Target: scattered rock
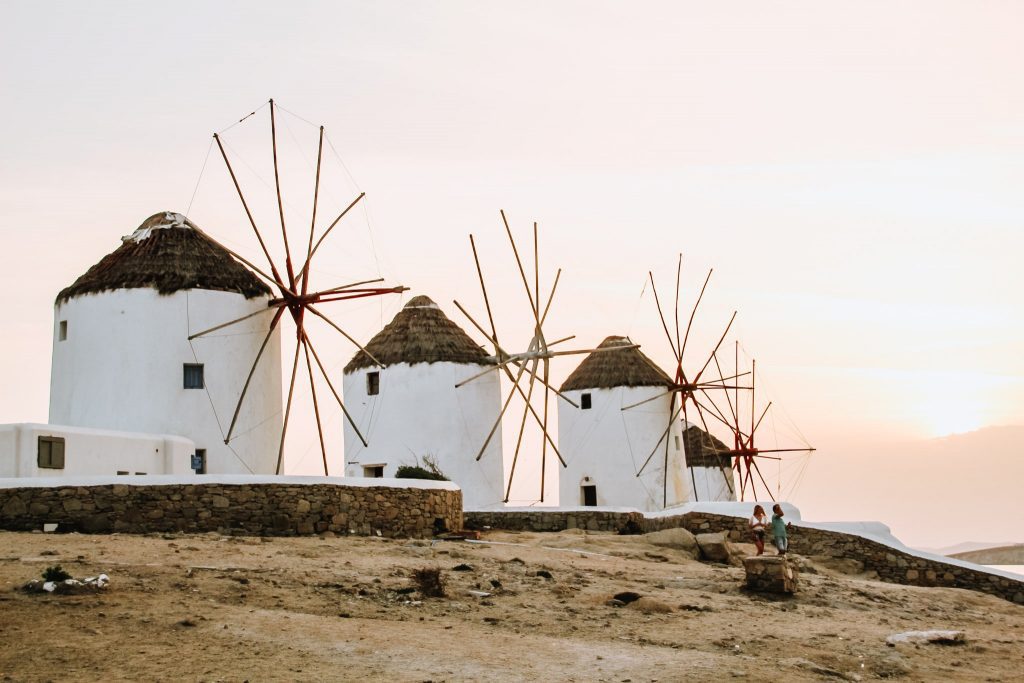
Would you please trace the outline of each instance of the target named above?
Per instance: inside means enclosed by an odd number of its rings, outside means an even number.
[[[700,555],[703,559],[715,562],[730,563],[731,555],[725,531],[716,533],[703,533],[695,535],[695,540],[700,552]]]
[[[613,597],[614,599],[626,604],[640,600],[642,596],[637,593],[629,591],[626,591],[615,594]]]
[[[552,574],[546,570],[536,570],[535,576],[544,578],[548,580],[552,580],[553,578]]]
[[[644,540],[655,546],[674,549],[687,554],[695,560],[700,556],[700,550],[695,536],[685,528],[678,527],[649,533],[644,535]]]
[[[471,565],[463,563],[464,564],[459,564],[453,567],[453,571],[466,572],[470,572],[475,571]]]
[[[889,635],[886,639],[886,644],[892,647],[905,643],[921,643],[941,645],[963,645],[967,643],[965,632],[957,630],[928,630],[926,631],[911,631]]]

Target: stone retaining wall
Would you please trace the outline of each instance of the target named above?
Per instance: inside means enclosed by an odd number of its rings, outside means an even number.
[[[255,483],[247,484],[198,484],[132,485],[121,484],[9,488],[0,488],[0,529],[22,531],[42,529],[44,524],[58,523],[58,531],[76,531],[88,533],[206,532],[210,531],[277,536],[325,533],[370,535],[375,534],[390,537],[431,537],[437,529],[457,530],[462,528],[461,491],[442,488]]]
[[[816,556],[858,561],[866,571],[874,571],[881,580],[905,585],[958,587],[988,593],[1024,605],[1024,581],[1008,578],[985,571],[920,557],[885,544],[856,535],[802,526],[793,526],[789,534],[791,551],[812,558]],[[464,512],[465,528],[479,529],[485,527],[525,531],[558,531],[573,528],[601,531],[619,531],[626,529],[645,533],[670,528],[682,527],[694,533],[726,532],[731,540],[749,542],[747,520],[743,518],[697,512],[648,518],[638,512],[596,511]]]

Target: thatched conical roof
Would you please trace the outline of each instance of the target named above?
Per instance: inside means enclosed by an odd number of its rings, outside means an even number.
[[[56,301],[60,303],[77,296],[119,289],[152,288],[165,295],[188,289],[201,289],[241,293],[247,298],[271,294],[270,288],[221,247],[210,241],[183,215],[171,212],[161,212],[146,219],[133,234],[122,238],[122,244],[58,294]]]
[[[727,453],[731,450],[728,446],[714,436],[696,426],[692,425],[685,429],[683,436],[687,463],[688,467],[712,467],[729,468],[732,463],[731,458]]]
[[[586,357],[561,386],[560,391],[623,387],[658,386],[672,386],[671,380],[655,363],[637,348],[624,348],[620,350],[596,351]],[[627,337],[609,336],[599,345],[600,349],[619,346],[628,347],[633,344]]]
[[[371,339],[364,347],[378,360],[385,365],[401,363],[409,364],[443,362],[484,365],[489,364],[487,353],[466,334],[458,325],[451,321],[429,297],[421,295],[411,299],[387,326]],[[366,354],[359,350],[344,368],[344,373],[351,373],[361,368],[372,367],[377,364]]]

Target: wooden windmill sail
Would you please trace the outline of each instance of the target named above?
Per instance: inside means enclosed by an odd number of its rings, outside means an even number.
[[[730,448],[718,450],[716,454],[733,458],[732,466],[739,481],[740,500],[745,500],[748,492],[754,500],[758,500],[757,481],[761,483],[767,496],[774,502],[775,498],[757,463],[760,459],[780,460],[783,453],[809,453],[817,450],[809,445],[795,448],[759,448],[756,444],[756,435],[773,404],[770,400],[759,412],[756,400],[756,360],[752,359],[750,373],[749,408],[745,414],[741,407],[741,397],[738,389],[723,392],[728,410],[724,412],[710,394],[703,392],[703,401],[698,401],[698,406],[730,430],[734,446]],[[734,375],[739,369],[739,341],[735,343],[734,364]],[[716,367],[721,375],[721,366],[716,354],[714,360]]]
[[[703,408],[697,400],[697,395],[711,391],[742,388],[735,382],[746,373],[723,377],[720,372],[712,379],[708,372],[717,352],[728,334],[737,314],[735,310],[717,343],[702,365],[697,369],[685,367],[685,352],[697,311],[713,271],[709,272],[690,313],[684,333],[681,328],[679,306],[682,265],[682,254],[678,260],[675,290],[674,321],[674,334],[670,329],[663,312],[652,271],[648,273],[659,318],[672,352],[675,364],[672,383],[665,391],[639,402],[625,406],[621,410],[629,410],[650,402],[669,396],[669,419],[658,441],[635,475],[640,476],[661,450],[665,475],[663,483],[662,504],[667,506],[668,500],[669,437],[674,423],[682,417],[684,424],[689,425],[688,417],[691,411],[696,412],[705,431],[708,431]],[[692,481],[695,494],[697,489],[696,483]]]
[[[325,135],[325,128],[320,125],[316,167],[316,178],[311,192],[312,213],[305,250],[299,252],[299,260],[294,261],[286,220],[278,160],[278,139],[274,100],[269,100],[269,117],[277,208],[284,253],[282,262],[273,258],[239,182],[220,135],[213,136],[254,234],[265,257],[269,273],[207,235],[210,240],[221,247],[265,280],[278,295],[269,301],[267,310],[225,322],[190,335],[189,340],[196,339],[270,311],[272,315],[262,344],[243,383],[224,442],[229,443],[233,437],[242,405],[245,400],[252,378],[273,334],[287,314],[295,325],[295,347],[289,383],[288,396],[281,431],[276,470],[279,475],[282,471],[284,447],[299,368],[300,356],[304,356],[319,438],[325,474],[329,474],[320,405],[317,397],[314,364],[350,424],[365,444],[366,440],[359,431],[345,407],[312,341],[307,323],[315,317],[321,320],[369,356],[374,357],[326,313],[320,309],[321,304],[402,292],[406,287],[366,287],[382,282],[382,278],[320,288],[311,286],[311,267],[315,256],[327,237],[366,194],[360,193],[317,235],[317,215]]]
[[[493,366],[455,385],[462,386],[491,372],[502,372],[511,385],[497,418],[475,458],[483,457],[489,443],[498,434],[503,419],[515,397],[519,396],[523,403],[522,415],[519,421],[518,434],[504,499],[508,503],[528,420],[532,417],[541,432],[540,454],[540,502],[544,501],[547,452],[549,447],[564,469],[566,464],[548,430],[551,397],[552,393],[576,407],[580,407],[550,383],[550,364],[555,357],[593,353],[606,349],[588,349],[554,350],[555,346],[575,339],[575,334],[549,342],[544,331],[562,270],[557,268],[550,290],[546,294],[542,291],[539,263],[538,223],[533,222],[533,279],[531,283],[505,213],[501,211],[501,216],[524,289],[533,321],[532,335],[525,351],[511,353],[500,342],[474,238],[470,234],[470,242],[489,324],[489,331],[473,318],[457,300],[453,303],[494,347]]]

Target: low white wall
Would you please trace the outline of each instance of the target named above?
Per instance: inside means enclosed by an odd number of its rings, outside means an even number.
[[[0,425],[0,478],[42,477],[46,479],[104,475],[115,475],[120,471],[131,473],[192,475],[191,457],[195,450],[194,443],[184,437],[112,431],[60,425],[21,423]],[[38,467],[38,439],[41,435],[64,438],[64,469],[42,468]]]

